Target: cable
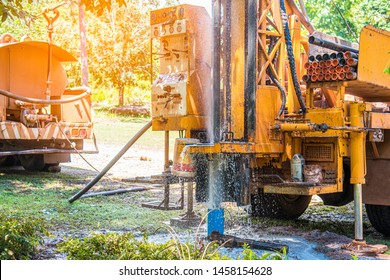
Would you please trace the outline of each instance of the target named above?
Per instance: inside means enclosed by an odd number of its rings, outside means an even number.
[[[284,0],[280,0],[281,18],[283,27],[286,46],[290,69],[290,71],[292,78],[295,91],[299,103],[303,114],[307,113],[307,109],[304,102],[296,72],[295,60],[294,57],[291,36],[288,23],[288,16],[287,14],[285,5]]]

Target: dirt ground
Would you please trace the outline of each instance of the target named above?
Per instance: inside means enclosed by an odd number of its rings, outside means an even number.
[[[235,233],[244,237],[252,232],[261,232],[263,237],[267,235],[290,236],[298,237],[316,244],[315,250],[324,254],[326,258],[339,260],[346,259],[352,259],[352,256],[356,256],[360,259],[389,259],[390,255],[382,255],[372,256],[362,255],[356,252],[342,249],[344,245],[351,243],[352,239],[336,233],[328,231],[313,230],[309,231],[300,229],[293,226],[277,225],[266,226],[262,225],[254,225],[250,223],[237,220],[230,221],[232,226],[227,226],[233,234]],[[112,180],[109,184],[113,189],[126,187],[128,183],[123,183],[121,179],[141,176],[147,176],[161,174],[163,163],[163,152],[157,152],[150,150],[143,150],[132,147],[115,165],[107,174]],[[85,178],[93,178],[97,173],[88,163],[78,155],[72,155],[72,163],[62,164],[62,172],[67,173]],[[97,169],[102,170],[106,165],[122,147],[114,145],[99,145],[99,154],[91,155],[84,155],[85,159]],[[349,213],[332,213],[324,217],[327,219],[334,220],[347,217],[353,224],[353,214]],[[161,201],[163,197],[163,188],[156,185],[154,189],[148,191],[154,193],[156,199]],[[171,200],[176,201],[180,198],[181,190],[177,185],[173,187],[171,194]],[[48,239],[45,245],[46,249],[53,251],[54,245],[62,238],[57,236],[57,238]],[[310,207],[316,207],[321,204],[321,199],[314,195]],[[196,205],[195,210],[201,215],[205,213],[205,205]],[[318,222],[315,215],[304,214],[304,218],[312,222]],[[242,215],[242,210],[238,210],[238,216]],[[49,251],[47,257],[54,257]],[[238,231],[234,229],[238,226]],[[204,231],[206,226],[202,226]],[[57,255],[56,258],[62,258]]]

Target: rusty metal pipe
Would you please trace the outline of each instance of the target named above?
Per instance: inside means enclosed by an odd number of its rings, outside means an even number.
[[[325,81],[330,81],[332,78],[331,74],[327,73],[325,76]]]
[[[312,64],[312,68],[318,68],[319,66],[319,65],[317,61],[313,61]]]
[[[331,65],[335,67],[339,64],[339,63],[338,59],[334,59],[331,61]]]
[[[342,73],[343,71],[343,67],[341,66],[337,66],[335,69],[336,73]]]
[[[345,71],[346,73],[349,72],[356,72],[356,68],[354,67],[348,66],[350,65],[347,65],[343,66],[344,73]]]
[[[326,60],[325,65],[327,67],[331,67],[332,65],[332,61],[330,60]]]
[[[333,73],[331,79],[332,77],[332,81],[337,81],[338,79],[338,74],[337,73]]]
[[[358,50],[350,47],[339,44],[329,41],[323,39],[318,37],[312,36],[310,36],[309,39],[309,43],[322,47],[326,48],[331,49],[338,52],[344,52],[349,51],[354,53],[358,53]]]
[[[324,75],[323,74],[319,74],[318,77],[318,81],[323,81],[324,79]]]
[[[337,76],[338,74],[338,79],[341,80],[345,80],[345,73],[338,73]]]
[[[306,69],[309,69],[311,67],[311,63],[310,62],[306,62],[304,65],[305,70]]]
[[[313,82],[317,82],[318,80],[318,75],[317,74],[313,74],[311,77],[311,81]]]
[[[346,79],[350,80],[354,80],[357,79],[357,73],[355,72],[347,72],[345,75]]]
[[[358,59],[358,54],[347,51],[347,52],[344,53],[344,57],[345,59],[354,58]]]
[[[358,64],[358,60],[354,58],[350,58],[346,60],[346,64],[350,66],[356,66]]]
[[[310,75],[303,75],[302,79],[305,83],[306,82],[310,81]]]

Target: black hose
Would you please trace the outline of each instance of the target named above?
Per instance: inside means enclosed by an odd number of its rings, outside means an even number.
[[[72,203],[77,200],[90,189],[108,172],[111,168],[126,152],[152,125],[152,121],[149,121],[141,130],[137,132],[137,133],[118,153],[107,165],[103,170],[80,191],[68,200],[71,204]]]
[[[285,5],[284,0],[280,0],[281,17],[282,21],[283,28],[286,45],[288,58],[289,62],[290,70],[295,91],[299,103],[303,114],[305,114],[307,111],[300,88],[300,86],[296,72],[296,68],[294,56],[293,52],[292,41],[289,27],[288,22],[288,16],[287,14]]]
[[[78,87],[69,89],[71,91],[80,91],[80,90],[84,91],[83,93],[77,96],[65,99],[57,100],[51,100],[39,99],[22,96],[17,95],[8,91],[1,89],[0,90],[0,95],[6,96],[6,97],[24,102],[35,104],[39,104],[54,105],[70,103],[81,99],[91,94],[91,92],[89,88],[85,87]]]

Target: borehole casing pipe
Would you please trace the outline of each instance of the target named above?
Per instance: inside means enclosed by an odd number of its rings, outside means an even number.
[[[365,184],[366,163],[365,150],[365,132],[361,131],[362,132],[351,132],[351,157],[350,155],[351,163],[351,176],[350,183],[354,185],[354,204],[355,226],[355,240],[359,241],[363,241],[363,232],[362,209],[362,184]],[[363,117],[364,107],[364,103],[350,103],[350,118],[351,126],[356,127],[364,127]]]

